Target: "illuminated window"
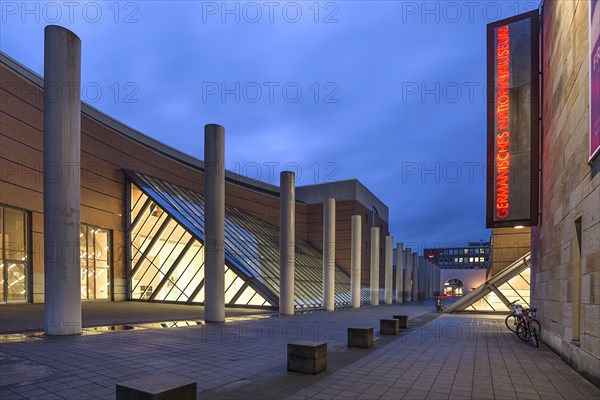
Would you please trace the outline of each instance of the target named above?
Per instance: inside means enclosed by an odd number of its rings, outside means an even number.
[[[28,300],[28,275],[30,272],[28,235],[29,235],[29,213],[24,211],[0,205],[0,302],[24,302]]]
[[[81,224],[80,233],[80,257],[81,277],[81,298],[88,300],[108,300],[110,297],[110,265],[111,243],[111,231],[93,226]]]
[[[130,232],[131,252],[130,294],[133,299],[193,303],[204,303],[204,198],[200,194],[155,178],[132,172],[127,172],[131,181],[131,228]],[[225,303],[229,306],[277,306],[279,294],[279,228],[233,207],[226,205],[225,214]],[[309,244],[297,238],[295,252],[295,308],[320,308],[322,304],[322,254]],[[335,305],[350,305],[350,276],[336,266],[335,277]],[[361,292],[361,302],[368,302],[369,294],[367,289]]]

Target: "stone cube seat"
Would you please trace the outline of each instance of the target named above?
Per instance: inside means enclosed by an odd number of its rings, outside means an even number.
[[[385,335],[398,335],[399,331],[399,320],[397,319],[381,319],[380,322],[380,334]]]
[[[348,347],[365,348],[371,348],[373,345],[373,327],[349,327],[347,330],[347,339]]]
[[[123,382],[116,385],[116,400],[196,400],[197,382],[191,379],[171,374],[162,374],[158,375],[152,375]]]
[[[288,371],[315,375],[326,370],[327,368],[327,342],[303,341],[298,341],[296,342],[287,343],[287,367]]]

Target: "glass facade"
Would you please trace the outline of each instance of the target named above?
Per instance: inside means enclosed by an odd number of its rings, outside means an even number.
[[[522,305],[526,308],[530,308],[530,268],[526,268],[506,282],[498,287],[498,289],[510,302],[515,301]],[[497,295],[493,291],[479,300],[475,302],[470,306],[466,308],[466,310],[489,311],[506,311],[508,309]]]
[[[29,258],[29,246],[28,242],[29,228],[29,214],[24,211],[4,206],[0,206],[0,292],[0,302],[26,302],[28,299],[27,295],[28,277],[30,269]]]
[[[108,300],[110,297],[110,267],[111,231],[97,227],[82,224],[80,229],[80,255],[81,277],[81,298],[85,300]]]
[[[161,180],[128,171],[128,175],[132,182],[131,191],[131,271],[129,275],[132,299],[200,303],[204,302],[204,248],[203,244],[204,218],[203,196],[197,193]],[[279,228],[230,206],[226,206],[225,227],[225,303],[230,306],[277,306],[279,289]],[[295,287],[295,308],[321,308],[323,279],[322,254],[307,242],[296,240]],[[348,305],[350,301],[350,276],[336,266],[335,304],[339,306]],[[368,301],[365,295],[364,302]]]

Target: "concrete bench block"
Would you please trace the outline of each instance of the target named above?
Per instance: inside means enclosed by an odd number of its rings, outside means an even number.
[[[326,370],[327,368],[327,342],[302,341],[296,342],[288,343],[287,348],[287,367],[288,371],[315,375]]]
[[[397,319],[381,319],[380,322],[380,334],[385,335],[398,335],[399,331],[399,320]]]
[[[394,315],[393,318],[399,320],[399,328],[402,329],[408,329],[408,316],[404,315]]]
[[[116,400],[122,400],[196,400],[197,382],[191,379],[170,374],[162,374],[160,375],[152,375],[128,381],[122,382],[116,385]]]
[[[348,347],[369,348],[373,346],[373,327],[349,327],[347,330],[347,339]]]

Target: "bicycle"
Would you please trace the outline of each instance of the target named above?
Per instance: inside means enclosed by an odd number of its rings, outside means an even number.
[[[523,319],[525,314],[531,318],[531,323],[535,325],[538,335],[541,331],[541,326],[539,322],[535,318],[537,309],[524,309],[519,303],[518,305],[516,300],[507,305],[512,308],[511,313],[507,316],[505,320],[505,324],[511,332],[516,333],[516,328]]]
[[[516,304],[517,300],[516,300],[508,304],[509,308],[511,308],[511,314],[508,315],[505,320],[505,324],[510,331],[514,333],[516,331],[516,327],[520,321],[520,316],[523,310],[522,306],[520,304]]]
[[[539,335],[540,331],[539,322],[528,313],[523,313],[523,320],[517,325],[516,329],[516,333],[519,338],[524,341],[532,341],[535,347],[539,347]]]

